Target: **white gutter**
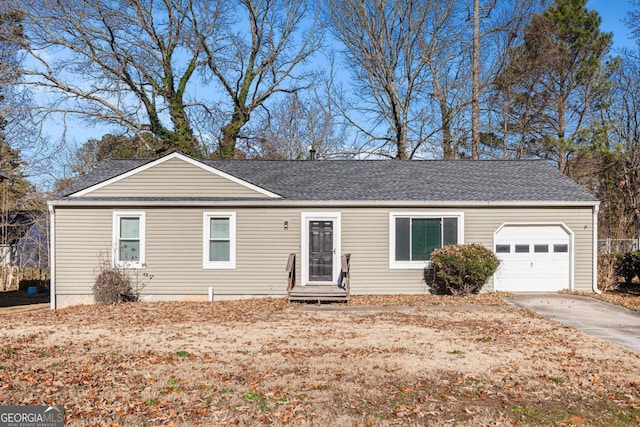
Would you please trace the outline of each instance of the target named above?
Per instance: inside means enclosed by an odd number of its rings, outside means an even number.
[[[48,201],[51,206],[102,206],[119,207],[123,206],[172,207],[209,207],[213,206],[222,207],[346,207],[418,207],[422,208],[441,207],[594,207],[598,205],[599,201],[437,201],[423,200],[413,201],[373,200],[369,201],[363,200],[319,200],[315,201],[303,200],[284,200],[280,199],[246,200],[239,199],[231,200],[208,200],[204,199],[194,200],[175,199],[171,200],[146,200],[142,199],[122,200],[112,199],[94,200],[88,200],[80,198],[67,198]]]
[[[598,287],[598,243],[597,236],[599,205],[595,205],[593,208],[593,226],[592,224],[593,232],[593,276],[592,280],[593,284],[593,291],[597,294],[601,294],[602,292]]]
[[[50,229],[49,244],[49,254],[50,276],[50,309],[55,311],[56,307],[56,299],[55,276],[56,268],[55,261],[56,257],[55,248],[55,206],[50,203],[48,204]]]

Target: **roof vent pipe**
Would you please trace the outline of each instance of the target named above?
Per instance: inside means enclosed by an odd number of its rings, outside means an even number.
[[[309,159],[311,160],[315,160],[316,158],[316,150],[314,148],[310,148],[309,151],[310,154]]]

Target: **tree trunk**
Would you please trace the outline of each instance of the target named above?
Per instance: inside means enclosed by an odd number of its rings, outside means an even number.
[[[472,160],[479,160],[480,156],[480,143],[479,120],[480,107],[479,104],[479,94],[480,90],[479,83],[479,63],[480,43],[479,24],[480,0],[474,0],[473,25],[473,37],[472,60],[472,101],[471,105],[472,121]]]
[[[249,120],[249,114],[237,107],[236,107],[230,122],[221,128],[222,136],[218,149],[214,155],[215,158],[224,159],[231,159],[235,157],[236,149],[236,142],[240,134],[240,130]]]
[[[442,134],[442,138],[443,160],[450,160],[454,159],[457,153],[454,149],[451,133],[450,117],[450,113],[447,107],[446,99],[440,97],[439,101],[442,124],[441,127]]]
[[[399,125],[396,131],[397,139],[397,153],[395,159],[400,160],[407,160],[408,156],[407,151],[408,151],[407,142],[407,138],[406,127]]]

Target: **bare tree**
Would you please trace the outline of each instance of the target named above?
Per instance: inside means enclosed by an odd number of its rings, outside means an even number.
[[[427,64],[429,84],[423,89],[429,91],[429,103],[424,106],[423,113],[430,119],[426,124],[428,131],[424,133],[426,138],[439,140],[441,157],[448,160],[457,158],[464,154],[469,125],[465,112],[468,107],[470,98],[469,87],[471,64],[467,53],[466,38],[467,32],[460,29],[464,27],[465,10],[460,2],[451,2],[450,8],[442,11],[442,19],[436,31],[432,32],[420,41],[423,61]]]
[[[370,153],[401,159],[407,159],[414,155],[434,132],[426,125],[432,118],[424,109],[431,86],[428,61],[432,54],[423,50],[428,46],[435,47],[436,43],[426,44],[425,40],[435,41],[439,39],[450,21],[454,3],[446,0],[426,1],[410,1],[362,0],[358,1],[326,0],[326,19],[334,35],[345,47],[345,61],[353,73],[353,95],[355,102],[346,106],[361,118],[357,120],[349,115],[350,122],[367,138],[371,145]]]
[[[309,158],[311,149],[319,158],[329,158],[344,155],[345,126],[337,121],[331,110],[331,103],[318,98],[318,93],[303,98],[297,94],[288,95],[269,109],[261,113],[261,118],[257,122],[255,136],[247,140],[247,154],[252,157],[274,159],[288,159],[299,160]]]
[[[222,136],[215,157],[228,158],[236,156],[236,142],[242,136],[242,129],[249,121],[253,112],[278,93],[295,93],[312,85],[311,74],[302,69],[303,64],[322,46],[322,36],[317,21],[309,15],[307,0],[240,0],[232,3],[234,16],[241,21],[236,25],[218,27],[219,23],[207,13],[214,1],[192,2],[189,17],[193,27],[194,47],[198,53],[201,49],[208,69],[207,77],[220,86],[224,94],[223,101],[228,107],[227,122],[221,129]]]
[[[480,85],[479,78],[480,68],[479,64],[480,60],[480,0],[473,0],[473,20],[472,53],[472,95],[471,104],[472,108],[471,115],[472,119],[471,123],[472,135],[472,159],[477,161],[480,157],[480,132],[479,128],[480,124]]]
[[[620,65],[611,76],[607,98],[601,101],[603,115],[601,133],[592,138],[594,144],[593,161],[596,179],[590,186],[601,202],[601,214],[599,220],[599,228],[607,237],[622,238],[636,238],[640,230],[640,79],[640,61],[636,51],[629,50],[620,61]]]
[[[52,102],[40,108],[42,114],[58,113],[79,115],[93,122],[112,124],[135,133],[149,132],[161,139],[167,147],[181,150],[188,154],[198,155],[200,151],[187,115],[186,93],[193,76],[200,64],[201,51],[190,44],[187,48],[184,36],[189,30],[187,16],[192,0],[125,1],[106,0],[102,1],[76,0],[63,1],[47,0],[15,0],[13,6],[24,14],[24,27],[29,40],[30,67],[25,68],[25,84],[43,89],[52,95]],[[207,14],[213,28],[217,24],[218,4],[211,4]]]

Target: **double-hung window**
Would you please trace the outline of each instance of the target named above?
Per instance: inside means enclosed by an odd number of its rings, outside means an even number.
[[[204,212],[203,217],[203,268],[208,269],[234,269],[236,262],[236,217],[234,212]]]
[[[392,212],[390,216],[389,231],[390,229],[389,265],[391,269],[412,268],[423,268],[427,265],[434,250],[450,244],[463,243],[463,213],[455,213],[434,214],[430,213],[412,213]]]
[[[140,268],[144,267],[145,259],[145,212],[121,211],[113,213],[113,254],[114,264],[119,267],[132,268]]]

